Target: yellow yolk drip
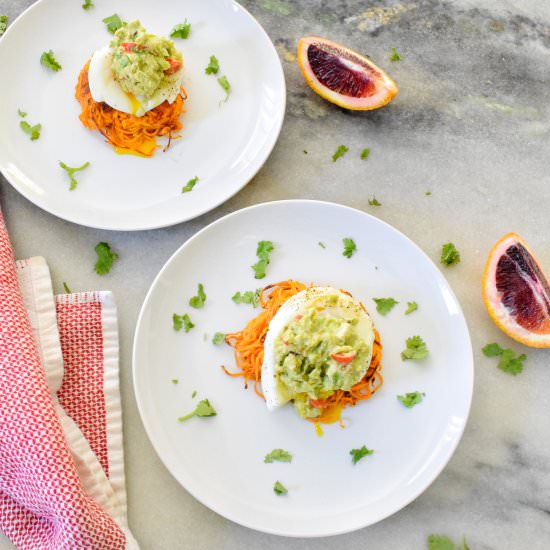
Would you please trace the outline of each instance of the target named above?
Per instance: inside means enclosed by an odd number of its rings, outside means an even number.
[[[138,112],[141,107],[141,104],[137,98],[132,93],[128,93],[126,94],[131,104],[132,108],[132,113],[134,116]]]
[[[331,424],[337,422],[343,427],[341,419],[341,415],[342,407],[340,404],[337,404],[332,407],[328,408],[323,414],[323,418],[320,422],[327,424]]]
[[[318,437],[322,437],[324,433],[322,428],[319,422],[316,422],[315,425],[315,430]]]

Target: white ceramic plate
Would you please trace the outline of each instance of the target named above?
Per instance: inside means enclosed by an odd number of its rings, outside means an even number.
[[[66,220],[93,227],[121,230],[147,229],[171,225],[197,216],[217,206],[241,189],[262,166],[275,144],[283,121],[285,105],[285,82],[280,62],[272,43],[262,28],[244,8],[231,0],[143,0],[99,2],[89,11],[83,10],[79,0],[40,0],[10,26],[0,42],[2,73],[0,93],[0,170],[13,186],[36,205]],[[73,96],[79,72],[91,54],[112,39],[101,20],[115,12],[126,20],[139,19],[148,30],[157,34],[168,35],[175,24],[187,18],[192,25],[190,39],[174,41],[183,54],[185,66],[184,84],[189,96],[182,119],[184,127],[182,135],[165,154],[159,151],[150,159],[117,155],[98,133],[87,130],[79,121],[80,106]],[[213,53],[220,61],[220,75],[227,75],[233,90],[227,103],[219,104],[225,95],[215,76],[205,74],[204,69]],[[68,178],[58,165],[59,160],[76,167],[88,160],[92,166],[78,174],[78,188],[70,193]],[[28,113],[27,119],[31,124],[42,123],[41,138],[33,142],[19,127],[18,108]],[[42,51],[53,50],[63,69],[56,74],[41,66],[39,61]],[[184,184],[197,175],[201,180],[191,193],[180,193]]]
[[[368,214],[335,204],[310,201],[282,201],[253,206],[219,219],[186,242],[170,259],[155,280],[145,300],[136,329],[134,349],[134,380],[137,402],[148,434],[161,459],[179,482],[202,503],[231,520],[254,529],[287,536],[324,536],[346,532],[372,524],[401,509],[428,487],[449,460],[460,439],[469,413],[473,383],[473,363],[470,339],[461,308],[444,277],[425,254],[401,233]],[[330,424],[321,438],[317,437],[313,425],[297,416],[291,405],[271,413],[251,389],[244,391],[242,380],[226,376],[219,365],[234,366],[231,348],[211,344],[215,331],[235,332],[260,310],[231,302],[232,294],[288,278],[346,289],[366,304],[380,332],[384,348],[383,361],[384,385],[372,399],[344,412],[346,429]],[[258,240],[273,240],[275,247],[265,280],[255,280],[251,269]],[[407,337],[420,334],[428,344],[431,356],[424,362],[402,361],[400,355]],[[178,423],[177,418],[206,396],[219,412],[216,417]],[[291,464],[263,464],[264,455],[274,448],[285,448],[295,456]],[[196,326],[188,334],[172,330],[172,313],[188,313]],[[400,302],[385,318],[378,315],[371,298],[392,296]],[[423,403],[407,410],[395,396],[418,390],[426,393]],[[186,305],[201,281],[208,297],[204,309],[195,310]],[[354,466],[348,451],[365,445],[376,452]],[[353,237],[359,250],[350,260],[342,255],[342,238]],[[273,483],[278,479],[288,488],[289,494],[280,498],[273,493]],[[407,300],[419,303],[418,312],[404,316]]]

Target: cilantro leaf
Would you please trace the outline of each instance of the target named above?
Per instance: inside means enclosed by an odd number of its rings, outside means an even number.
[[[382,206],[382,203],[379,202],[373,194],[372,199],[368,199],[368,204],[371,206]]]
[[[339,145],[336,150],[332,157],[333,162],[335,162],[346,153],[350,150],[347,147],[343,145]]]
[[[194,399],[196,397],[197,393],[197,392],[198,391],[194,390],[191,395],[192,398]]]
[[[23,118],[27,116],[27,112],[25,112],[20,109],[18,109],[18,115]]]
[[[178,315],[175,312],[173,315],[173,326],[174,330],[178,331],[182,329],[182,327],[187,334],[195,326],[192,322],[188,314]]]
[[[357,251],[357,248],[355,243],[353,239],[349,238],[344,238],[343,241],[344,247],[343,256],[348,257],[346,258],[351,258],[353,254]]]
[[[368,158],[371,152],[371,149],[369,148],[365,148],[361,151],[360,158],[362,160],[364,160]]]
[[[407,302],[407,308],[405,312],[405,315],[409,315],[410,314],[418,309],[418,304],[414,301],[410,302]]]
[[[392,310],[394,306],[400,303],[394,299],[390,297],[388,298],[373,298],[373,300],[376,304],[376,308],[378,313],[384,316]]]
[[[182,193],[184,193],[192,191],[196,184],[198,183],[199,179],[196,175],[194,178],[190,179],[187,183],[182,189]]]
[[[274,485],[273,489],[276,494],[280,496],[288,493],[288,490],[284,487],[280,481],[276,481]]]
[[[428,536],[427,543],[428,541],[428,550],[456,550],[455,544],[453,542],[449,537],[442,535],[437,534],[433,534]]]
[[[252,305],[254,308],[258,306],[260,301],[260,296],[262,288],[261,287],[253,291],[245,291],[242,295],[240,291],[238,291],[232,296],[232,300],[237,304],[242,304],[240,303],[248,304]]]
[[[486,357],[500,357],[498,368],[506,372],[515,376],[523,371],[523,363],[528,357],[524,354],[517,356],[512,349],[504,349],[497,343],[490,343],[483,347],[482,351]]]
[[[227,102],[228,99],[230,94],[231,88],[231,86],[226,76],[225,75],[220,77],[217,80],[220,85],[226,93],[226,96],[223,102]]]
[[[197,405],[194,411],[177,419],[181,422],[186,420],[195,416],[200,417],[208,417],[215,416],[217,413],[213,407],[210,403],[208,399],[202,399]]]
[[[188,39],[190,32],[191,24],[187,22],[185,18],[184,23],[176,24],[173,28],[170,34],[170,37],[175,38]]]
[[[326,249],[326,245],[323,242],[319,241],[318,244],[321,248]]]
[[[172,379],[171,382],[175,385],[177,385],[179,382],[179,380],[177,379]]]
[[[217,58],[213,55],[211,55],[210,58],[208,66],[205,69],[205,74],[217,74],[219,70],[219,63]]]
[[[397,398],[405,407],[410,408],[422,402],[425,394],[416,391],[414,392],[407,393],[404,395],[398,395]]]
[[[221,332],[217,332],[213,335],[212,342],[214,345],[218,345],[222,344],[225,340],[225,334]]]
[[[101,242],[96,245],[95,250],[97,254],[98,258],[95,264],[95,270],[97,274],[102,275],[107,274],[110,270],[113,264],[118,258],[118,254],[112,251],[109,244],[105,242]]]
[[[111,16],[107,17],[102,20],[106,25],[107,29],[109,33],[114,34],[118,29],[122,27],[123,23],[119,16],[116,13]]]
[[[4,15],[0,15],[0,36],[2,36],[5,32],[7,28],[8,20],[8,16]]]
[[[425,194],[427,196],[431,196],[432,194],[432,192],[430,191],[426,191]]]
[[[500,356],[504,350],[498,343],[490,343],[488,344],[482,348],[482,351],[486,357],[491,357]]]
[[[389,58],[390,61],[393,62],[401,61],[402,60],[402,56],[397,52],[395,47],[392,47],[391,50],[392,52]]]
[[[194,308],[199,309],[203,307],[206,300],[206,295],[202,283],[198,283],[198,292],[197,296],[195,296],[191,297],[189,301],[189,305]]]
[[[275,449],[266,455],[264,459],[264,463],[273,463],[274,461],[283,462],[292,462],[292,454],[282,449]]]
[[[91,164],[88,162],[84,163],[81,167],[70,167],[64,163],[60,161],[59,163],[60,167],[64,169],[67,173],[70,179],[70,191],[74,190],[78,183],[74,176],[74,173],[83,170]]]
[[[270,262],[270,254],[274,249],[272,241],[259,241],[257,247],[256,254],[258,258],[258,262],[250,267],[255,271],[255,278],[258,279],[264,278],[266,274],[266,270],[267,266]]]
[[[448,267],[452,265],[460,262],[460,254],[453,243],[449,242],[442,246],[441,257],[441,263]]]
[[[368,448],[364,445],[360,448],[356,449],[352,449],[349,454],[352,456],[352,461],[354,465],[367,455],[370,455],[374,453],[374,450],[366,449]]]
[[[20,126],[23,131],[27,134],[29,135],[31,140],[36,140],[40,137],[41,129],[42,128],[41,124],[37,124],[33,126],[31,126],[28,122],[24,121],[20,121]]]
[[[71,292],[71,291],[66,282],[63,282],[63,285],[65,293],[70,294]]]
[[[40,58],[40,63],[44,66],[56,72],[57,72],[63,68],[57,61],[52,50],[46,51],[48,52],[43,52]]]
[[[419,336],[414,336],[407,339],[406,342],[406,349],[403,351],[401,353],[402,360],[420,360],[424,359],[428,356],[429,352],[426,344],[423,339]]]
[[[84,10],[88,10],[94,7],[94,4],[92,0],[84,0],[84,4],[83,2],[82,7]]]

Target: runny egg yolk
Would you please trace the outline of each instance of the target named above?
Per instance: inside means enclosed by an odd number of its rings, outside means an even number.
[[[130,93],[126,93],[127,96],[130,102],[132,109],[132,113],[134,116],[138,112],[141,107],[141,104],[134,94]]]

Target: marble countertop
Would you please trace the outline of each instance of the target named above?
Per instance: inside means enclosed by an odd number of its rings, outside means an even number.
[[[412,550],[425,548],[427,534],[440,531],[458,540],[464,534],[473,550],[547,550],[550,546],[550,384],[549,351],[525,349],[505,337],[489,320],[480,296],[480,279],[487,253],[496,239],[512,229],[524,237],[550,272],[550,176],[548,156],[550,149],[550,3],[534,0],[381,1],[247,0],[242,2],[263,25],[280,53],[288,87],[287,113],[280,139],[265,166],[247,187],[223,206],[193,221],[166,229],[131,233],[102,231],[69,224],[34,207],[1,178],[0,199],[18,257],[45,256],[50,265],[56,290],[62,292],[62,280],[74,290],[112,289],[118,302],[121,343],[121,375],[130,527],[144,549],[249,549],[325,550],[336,546],[342,550],[362,548]],[[146,436],[136,407],[131,380],[131,349],[137,314],[150,283],[169,256],[196,231],[226,213],[255,203],[284,198],[312,198],[338,202],[368,211],[400,229],[437,261],[442,242],[453,241],[461,251],[462,263],[444,272],[464,308],[474,344],[476,375],[473,406],[464,437],[448,466],[428,490],[405,509],[374,526],[334,538],[311,540],[282,538],[258,533],[231,523],[201,505],[176,483],[160,462]],[[370,113],[349,113],[321,100],[304,84],[293,54],[300,35],[324,35],[369,55],[393,75],[401,91],[389,107]],[[528,354],[525,371],[516,378],[500,371],[479,350],[493,340]],[[121,256],[111,274],[101,279],[93,272],[95,243],[107,239]],[[340,143],[372,150],[367,162],[359,162],[349,154],[333,164],[330,156]],[[0,13],[15,18],[31,0],[0,0]],[[400,63],[389,63],[391,46],[404,57]],[[383,206],[371,208],[367,201],[374,193]],[[0,534],[0,549],[12,547]]]

